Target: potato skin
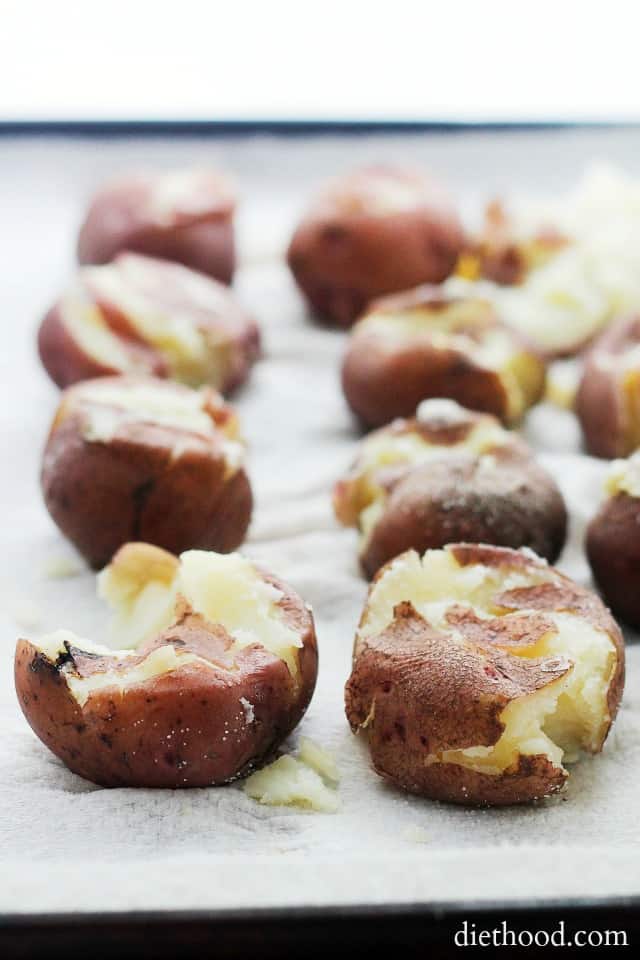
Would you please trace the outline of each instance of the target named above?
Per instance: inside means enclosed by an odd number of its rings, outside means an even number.
[[[41,473],[41,487],[48,511],[62,532],[96,570],[104,566],[122,544],[139,539],[177,554],[193,547],[225,553],[235,550],[244,539],[251,518],[253,499],[249,480],[243,467],[228,475],[220,436],[207,437],[148,422],[135,421],[121,424],[112,438],[105,442],[90,440],[85,435],[86,420],[81,408],[55,420],[45,448]],[[132,378],[112,378],[112,383],[134,382]],[[176,457],[175,452],[186,439],[189,443]],[[165,388],[184,390],[176,385],[165,384]],[[63,409],[69,395],[63,394]],[[82,392],[80,385],[69,390]]]
[[[462,227],[456,212],[439,185],[414,172],[390,167],[373,167],[357,171],[330,185],[317,199],[295,230],[288,249],[287,260],[298,286],[320,319],[333,326],[350,327],[372,298],[427,282],[440,283],[453,271],[464,240]],[[414,195],[398,209],[375,208],[376,192],[390,189]]]
[[[427,623],[407,600],[394,609],[394,620],[378,635],[356,638],[352,672],[345,688],[345,711],[353,733],[363,729],[368,741],[374,767],[381,776],[405,790],[433,799],[466,805],[502,805],[531,802],[559,791],[567,775],[545,756],[519,756],[517,765],[506,768],[500,775],[489,775],[452,763],[427,762],[427,758],[445,750],[496,744],[504,728],[499,716],[508,703],[560,679],[570,667],[570,661],[562,657],[528,659],[518,657],[499,647],[489,621],[489,632],[483,636],[486,623],[471,623],[471,630],[461,638],[454,632],[442,633]],[[609,722],[603,727],[600,748],[617,712],[624,685],[624,642],[619,628],[598,598],[553,569],[551,583],[496,592],[495,604],[515,612],[522,610],[541,612],[516,627],[511,642],[533,644],[546,628],[544,612],[573,610],[608,633],[617,654],[616,666],[608,691]],[[477,562],[505,570],[505,581],[510,569],[535,572],[543,562],[504,547],[460,543],[447,546],[461,566]],[[385,575],[383,566],[372,585]]]
[[[104,294],[95,278],[95,271],[100,270],[114,274],[132,295],[143,295],[155,301],[156,307],[170,313],[177,310],[189,317],[194,327],[215,341],[224,336],[224,369],[221,383],[211,384],[227,395],[243,383],[260,354],[260,332],[256,323],[235,300],[229,290],[212,280],[207,280],[211,304],[205,309],[189,292],[189,281],[197,275],[178,265],[126,252],[104,267],[80,270],[72,287],[72,303],[67,303],[65,294],[47,312],[39,328],[37,342],[40,359],[49,376],[61,388],[100,376],[134,373],[170,378],[172,374],[167,357],[159,348],[144,340],[127,313],[117,301]],[[85,311],[98,310],[104,318],[107,328],[118,337],[119,346],[126,356],[126,369],[86,351],[74,337],[67,321],[67,311]],[[130,266],[144,271],[144,280],[132,280]]]
[[[586,541],[586,552],[594,578],[606,602],[615,615],[634,628],[640,628],[640,500],[623,491],[606,500],[587,528]]]
[[[624,380],[632,373],[640,383],[640,363],[628,368],[624,361],[631,350],[636,349],[640,343],[640,316],[621,317],[601,334],[586,354],[582,376],[576,397],[576,412],[580,421],[587,450],[591,455],[609,459],[626,456],[636,449],[640,435],[640,423],[633,423],[637,414],[630,410],[625,394]]]
[[[350,336],[342,366],[342,387],[348,405],[365,427],[379,427],[398,417],[411,417],[422,400],[439,397],[450,398],[469,409],[492,414],[502,421],[508,420],[508,394],[498,371],[481,365],[467,352],[455,345],[447,346],[425,334],[390,344],[375,330],[367,326],[366,317],[378,312],[386,313],[393,310],[411,312],[416,309],[428,309],[436,314],[450,303],[433,287],[419,287],[414,290],[375,302],[361,324],[356,327]],[[520,335],[505,326],[496,318],[494,326],[508,331],[516,351],[526,351],[536,372],[536,380],[531,399],[532,404],[541,398],[545,382],[545,366],[538,352]]]
[[[125,250],[180,263],[228,285],[232,282],[235,265],[235,248],[233,222],[235,200],[229,183],[219,174],[213,172],[194,171],[181,174],[183,181],[182,196],[163,206],[160,214],[157,210],[157,199],[173,176],[153,174],[129,176],[105,186],[97,192],[91,203],[79,233],[77,255],[79,264],[105,264]]]
[[[38,737],[72,772],[105,787],[201,787],[228,783],[265,762],[301,719],[313,694],[317,670],[317,647],[313,618],[298,596],[276,577],[264,577],[284,592],[281,602],[289,626],[297,631],[304,645],[298,652],[299,676],[295,682],[283,661],[257,644],[229,654],[231,639],[222,627],[211,625],[195,614],[187,614],[163,635],[145,646],[147,650],[166,643],[213,661],[213,668],[194,662],[126,688],[124,693],[113,687],[92,692],[82,708],[72,695],[61,671],[64,663],[54,664],[28,640],[18,640],[15,659],[15,686],[23,714]],[[67,655],[86,673],[96,670],[96,662],[70,647]],[[248,715],[241,698],[252,706]]]
[[[472,745],[493,745],[503,733],[499,715],[513,698],[531,692],[565,673],[569,665],[563,661],[551,675],[525,669],[526,661],[518,661],[499,651],[484,652],[433,631],[408,603],[401,606],[392,625],[377,636],[362,641],[354,657],[354,666],[345,691],[346,714],[353,732],[365,724],[375,702],[373,717],[366,728],[373,763],[377,773],[404,789],[434,799],[463,804],[510,804],[530,801],[560,790],[566,778],[562,771],[543,756],[523,757],[515,770],[507,770],[503,775],[491,776],[451,763],[425,763],[426,757],[441,750],[462,748]]]
[[[386,561],[412,548],[421,554],[426,550],[463,540],[517,548],[526,546],[552,563],[560,554],[566,540],[567,514],[562,495],[550,475],[534,461],[524,444],[518,442],[491,450],[496,466],[484,467],[486,460],[466,454],[408,469],[393,486],[381,517],[376,524],[361,556],[362,569],[370,579]]]

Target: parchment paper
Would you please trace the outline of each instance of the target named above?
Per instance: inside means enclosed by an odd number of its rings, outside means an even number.
[[[3,306],[0,356],[2,463],[0,478],[2,549],[0,556],[0,910],[7,912],[81,911],[532,899],[640,893],[637,799],[640,794],[640,648],[628,648],[628,678],[623,708],[602,756],[574,766],[567,792],[536,807],[475,811],[411,798],[383,784],[370,769],[365,747],[348,730],[341,705],[353,635],[367,587],[356,568],[356,534],[338,528],[330,507],[330,486],[354,455],[357,433],[340,394],[338,372],[345,336],[311,324],[278,254],[302,199],[323,176],[360,161],[389,156],[427,164],[449,177],[468,208],[502,184],[550,190],[570,183],[584,163],[596,156],[621,161],[640,156],[637,131],[572,133],[328,140],[130,141],[0,141],[0,294]],[[39,367],[33,343],[37,321],[72,269],[75,230],[90,188],[114,171],[143,164],[163,166],[216,160],[236,172],[244,198],[239,224],[244,265],[236,285],[239,297],[257,314],[264,332],[265,358],[236,399],[248,441],[257,508],[245,552],[291,582],[314,609],[322,659],[317,692],[299,731],[334,751],[342,771],[340,811],[334,815],[260,806],[235,787],[191,791],[103,790],[73,775],[38,742],[21,715],[13,692],[12,661],[15,639],[63,626],[102,641],[107,623],[90,572],[52,580],[49,568],[73,556],[42,507],[38,484],[39,455],[58,394]],[[604,465],[579,454],[579,434],[572,414],[541,406],[529,418],[523,431],[562,486],[571,512],[571,536],[559,567],[582,582],[589,582],[581,545],[585,524],[597,507]]]

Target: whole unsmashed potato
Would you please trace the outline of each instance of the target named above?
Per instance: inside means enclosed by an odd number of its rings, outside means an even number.
[[[460,540],[516,547],[527,546],[551,562],[556,560],[565,542],[567,517],[564,500],[552,477],[536,463],[530,450],[520,438],[504,429],[494,417],[466,410],[451,400],[433,399],[422,402],[414,419],[398,420],[366,437],[351,472],[334,487],[335,514],[346,525],[357,526],[361,532],[360,561],[365,574],[371,577],[385,562],[411,548],[421,552]]]
[[[316,640],[312,612],[288,585],[239,556],[190,551],[177,558],[154,547],[140,543],[126,545],[100,577],[101,592],[116,610],[113,634],[133,648],[114,650],[81,639],[68,631],[58,631],[38,641],[18,640],[15,658],[15,685],[20,705],[35,734],[74,772],[103,786],[191,787],[223,784],[245,775],[268,759],[303,716],[314,690],[317,668]]]
[[[618,709],[624,685],[624,642],[618,626],[597,597],[579,586],[529,552],[476,544],[455,544],[420,555],[410,550],[382,568],[371,588],[356,637],[352,672],[345,690],[346,714],[352,729],[366,735],[376,772],[404,789],[434,799],[470,805],[520,803],[542,798],[561,790],[569,774],[562,764],[574,762],[582,752],[599,753]]]
[[[613,613],[635,628],[640,628],[640,451],[626,460],[619,460],[612,464],[606,487],[608,496],[587,528],[586,545],[587,555],[596,582]]]
[[[576,411],[580,420],[587,449],[593,455],[606,458],[623,457],[633,452],[640,444],[640,315],[618,319],[599,337],[587,353],[576,399]]]
[[[436,287],[422,287],[377,301],[352,331],[343,364],[342,381],[345,396],[351,408],[366,426],[380,426],[398,417],[412,416],[421,400],[434,397],[452,398],[468,408],[490,413],[509,424],[517,422],[528,408],[541,398],[545,381],[545,364],[534,348],[516,332],[501,322],[489,303],[483,300],[446,298]]]
[[[60,388],[88,378],[112,374],[149,374],[182,382],[192,386],[207,384],[227,393],[244,381],[259,353],[259,331],[253,319],[246,314],[226,287],[210,278],[179,265],[126,252],[105,266],[82,268],[71,285],[46,315],[39,330],[38,343],[41,361],[50,376]]]
[[[102,187],[92,200],[78,238],[78,259],[81,264],[100,264],[109,262],[121,251],[128,250],[180,263],[209,275],[226,284],[231,283],[235,264],[233,222],[235,191],[227,178],[217,171],[192,169],[162,173],[143,173],[125,176]]]
[[[464,241],[462,226],[455,210],[441,186],[417,172],[393,167],[372,167],[356,171],[330,184],[316,199],[295,231],[288,250],[288,262],[298,285],[319,317],[336,326],[349,327],[372,298],[427,282],[439,283],[453,271]]]
[[[244,451],[236,415],[215,391],[205,387],[198,391],[155,378],[113,377],[84,382],[64,391],[44,451],[41,482],[45,503],[57,525],[94,567],[102,567],[125,542],[141,538],[176,553],[196,547],[227,553],[243,541],[252,512],[252,491],[243,465]]]

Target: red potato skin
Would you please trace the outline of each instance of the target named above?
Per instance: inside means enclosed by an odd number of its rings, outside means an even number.
[[[313,618],[298,596],[277,578],[265,577],[285,593],[281,602],[289,625],[296,630],[304,645],[297,651],[299,675],[294,681],[285,663],[257,643],[232,654],[227,651],[232,641],[224,629],[189,613],[160,637],[146,645],[146,650],[169,642],[211,660],[214,669],[195,663],[126,688],[124,693],[114,687],[92,692],[82,709],[70,693],[59,665],[51,662],[29,640],[18,640],[15,658],[15,682],[18,699],[26,719],[38,737],[71,771],[104,787],[201,787],[224,784],[243,776],[270,759],[277,747],[301,720],[313,693],[317,672],[317,646]],[[84,675],[95,671],[96,663],[71,648]],[[253,706],[253,717],[248,719],[239,698],[244,698]]]
[[[344,179],[341,184],[321,196],[295,230],[287,252],[288,263],[298,286],[319,318],[329,325],[345,328],[351,326],[372,299],[426,282],[439,283],[452,273],[464,243],[463,229],[454,208],[439,189],[429,183],[435,202],[429,202],[417,193],[415,207],[393,213],[377,213],[364,211],[358,202],[359,181],[367,181],[375,170],[362,170]],[[427,182],[406,171],[387,170],[384,175],[400,181],[414,180],[419,191]]]
[[[462,605],[451,607],[457,632],[443,634],[431,626],[414,609],[409,599],[396,607],[392,623],[378,635],[356,639],[352,672],[345,688],[345,711],[352,731],[366,733],[374,767],[380,775],[402,789],[436,800],[471,806],[523,804],[552,795],[562,788],[567,775],[544,756],[519,755],[517,762],[497,775],[484,774],[453,763],[424,762],[443,750],[494,745],[505,728],[499,716],[509,702],[559,679],[570,667],[570,661],[561,657],[524,659],[510,653],[504,646],[533,644],[545,629],[544,614],[549,611],[573,611],[608,633],[616,652],[616,664],[607,695],[608,719],[603,723],[600,750],[618,710],[624,686],[625,670],[624,641],[618,626],[597,596],[552,569],[552,582],[506,591],[496,590],[495,606],[509,612],[536,611],[528,620],[516,619],[512,630],[497,631],[491,621],[475,620]],[[506,570],[535,571],[543,562],[505,547],[460,543],[447,546],[462,567],[477,562]],[[465,619],[470,619],[468,630],[457,636]],[[387,570],[386,566],[379,571],[369,591]]]
[[[346,715],[354,733],[365,724],[375,702],[373,717],[365,728],[375,772],[407,791],[442,801],[473,805],[504,805],[527,802],[558,792],[567,776],[544,756],[521,757],[516,766],[495,777],[451,763],[425,763],[426,757],[444,750],[496,743],[504,729],[499,716],[512,699],[535,690],[565,674],[570,665],[562,661],[552,673],[541,672],[542,662],[518,660],[498,650],[483,650],[434,632],[409,603],[398,609],[394,623],[378,636],[363,641],[355,655],[354,666],[345,690]]]
[[[567,514],[562,495],[550,475],[534,461],[523,444],[489,450],[497,464],[491,469],[480,468],[479,458],[464,454],[452,461],[434,461],[425,466],[410,468],[394,484],[380,520],[376,524],[361,556],[361,563],[366,576],[370,578],[390,559],[412,548],[422,555],[428,549],[440,548],[449,543],[464,540],[516,548],[526,546],[552,563],[560,554],[566,540]]]
[[[171,453],[176,439],[174,432],[154,425],[133,425],[121,430],[109,443],[89,442],[83,437],[81,421],[72,415],[53,430],[46,447],[41,476],[42,490],[47,509],[60,529],[94,568],[102,568],[123,544],[133,540],[142,540],[178,554],[187,549],[207,549],[225,553],[233,551],[244,541],[252,513],[252,495],[248,477],[242,468],[226,480],[224,459],[205,441],[197,441],[176,460]]]
[[[336,516],[345,526],[360,526],[361,512],[372,503],[371,486],[379,488],[384,499],[381,513],[371,529],[361,549],[360,561],[364,574],[370,579],[384,563],[411,548],[420,554],[456,541],[467,541],[518,548],[526,546],[550,562],[557,560],[566,540],[567,512],[561,492],[550,475],[536,463],[528,446],[516,434],[505,434],[503,443],[486,448],[480,456],[467,445],[474,427],[487,420],[486,415],[461,410],[456,422],[434,419],[399,419],[370,435],[350,471],[335,484],[333,499]],[[433,456],[428,463],[402,462],[366,468],[366,443],[412,436],[435,446],[440,456]]]
[[[109,262],[119,253],[125,250],[179,263],[206,274],[227,285],[231,284],[236,264],[233,222],[234,202],[221,196],[217,202],[212,199],[210,211],[201,210],[192,216],[177,213],[166,223],[156,223],[150,215],[145,215],[146,194],[152,189],[153,178],[146,184],[138,178],[132,178],[104,188],[95,196],[79,232],[77,254],[79,264],[103,264]]]
[[[633,413],[627,409],[623,383],[625,372],[620,368],[626,352],[640,345],[640,316],[620,318],[601,334],[587,353],[582,376],[576,398],[576,412],[581,424],[585,445],[589,453],[598,457],[610,459],[627,456],[635,450],[640,432],[640,425],[632,423]],[[640,380],[640,368],[636,368],[636,374]]]
[[[606,602],[615,615],[634,628],[640,628],[640,500],[621,491],[606,501],[588,526],[586,538],[586,552],[595,581]]]
[[[435,349],[432,345],[415,341],[400,345],[392,352],[383,348],[378,335],[363,330],[354,332],[347,348],[342,369],[342,385],[347,404],[366,428],[385,425],[396,417],[411,417],[422,400],[437,397],[451,398],[467,408],[491,414],[504,421],[507,409],[507,395],[503,384],[495,371],[480,368],[462,352],[450,349]]]

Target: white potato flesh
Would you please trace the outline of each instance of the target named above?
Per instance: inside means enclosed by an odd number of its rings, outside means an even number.
[[[635,498],[640,498],[640,452],[637,452],[627,459],[619,459],[612,462],[605,481],[605,490],[611,496],[615,496],[621,492]]]
[[[336,792],[328,787],[321,776],[304,762],[289,755],[283,755],[271,764],[251,775],[243,785],[244,792],[262,804],[280,806],[296,806],[306,809],[322,812],[335,812],[338,807],[338,798]]]
[[[325,780],[333,784],[337,784],[340,779],[340,773],[334,757],[331,753],[310,739],[305,737],[301,737],[299,745],[299,760],[318,773]]]
[[[216,425],[204,408],[205,397],[202,391],[174,390],[172,386],[156,385],[148,382],[132,383],[122,386],[109,381],[103,382],[98,381],[84,386],[80,394],[82,399],[96,406],[90,412],[92,424],[95,416],[97,423],[93,430],[96,436],[87,438],[107,440],[113,436],[118,425],[124,419],[139,421],[147,420],[153,423],[210,436],[216,432]],[[100,428],[101,420],[105,425]]]
[[[205,389],[200,390],[176,389],[172,383],[145,381],[118,384],[109,379],[87,382],[70,393],[64,402],[67,411],[72,411],[76,403],[82,411],[84,439],[92,443],[109,443],[124,424],[145,423],[171,429],[178,433],[172,451],[174,459],[190,447],[190,433],[209,438],[218,436],[227,476],[231,476],[243,466],[245,458],[245,447],[238,437],[237,419],[231,415],[223,425],[218,425],[206,410],[207,397]],[[154,435],[151,442],[158,442]]]
[[[130,544],[121,550],[112,563],[99,576],[99,593],[113,609],[111,633],[119,648],[103,647],[80,638],[69,631],[58,631],[33,644],[54,663],[66,651],[65,642],[81,651],[125,659],[135,656],[137,647],[170,627],[176,621],[176,609],[185,600],[191,610],[210,622],[224,627],[233,640],[232,652],[256,643],[284,661],[294,679],[298,676],[297,650],[303,646],[302,638],[287,625],[278,602],[283,596],[278,589],[266,582],[250,562],[238,554],[223,555],[204,551],[187,551],[178,560],[165,552],[145,544]],[[79,704],[83,705],[92,691],[108,687],[125,688],[197,661],[207,668],[215,669],[208,661],[167,644],[150,652],[141,662],[133,666],[115,666],[85,678],[78,677],[63,666],[62,673]]]

